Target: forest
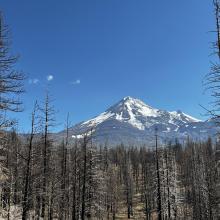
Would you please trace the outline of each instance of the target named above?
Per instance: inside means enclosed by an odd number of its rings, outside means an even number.
[[[3,219],[27,219],[148,219],[219,219],[220,201],[220,179],[219,172],[220,150],[218,143],[212,143],[211,139],[203,143],[196,143],[189,140],[182,146],[177,140],[175,144],[169,143],[165,146],[157,145],[151,148],[127,146],[121,145],[114,148],[109,148],[107,143],[103,146],[96,146],[92,141],[92,137],[86,135],[80,142],[70,143],[67,128],[66,137],[59,146],[55,146],[45,125],[45,133],[41,134],[40,138],[35,136],[33,131],[25,140],[21,140],[15,132],[8,133],[2,140],[1,144],[4,157],[1,181],[1,214]],[[155,144],[159,136],[155,135]]]
[[[89,131],[80,139],[72,139],[70,133],[71,125],[68,114],[65,124],[65,137],[58,141],[54,139],[53,130],[56,125],[55,116],[56,112],[48,92],[43,101],[35,103],[31,116],[29,133],[23,134],[16,130],[16,121],[7,116],[7,112],[22,112],[22,101],[19,96],[25,91],[24,85],[25,75],[14,68],[18,60],[17,56],[11,55],[8,28],[4,23],[1,14],[0,21],[0,219],[45,220],[57,219],[62,220],[84,220],[88,219],[101,220],[111,219],[162,220],[220,220],[220,143],[218,139],[209,138],[205,141],[195,141],[189,137],[183,142],[178,140],[161,143],[160,134],[155,128],[155,144],[140,146],[132,145],[126,146],[122,143],[114,147],[109,145],[107,140],[105,144],[97,144],[93,138],[93,132]],[[219,0],[213,0],[217,40],[213,44],[213,50],[217,58],[216,62],[212,63],[211,70],[207,76],[205,86],[211,89],[212,95],[216,101],[212,110],[206,110],[212,118],[219,119],[219,100],[220,94],[219,90],[220,74],[220,4]]]

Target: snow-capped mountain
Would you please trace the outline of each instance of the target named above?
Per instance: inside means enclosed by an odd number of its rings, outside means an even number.
[[[95,118],[78,124],[71,128],[72,139],[80,138],[87,132],[93,129],[93,135],[95,140],[102,143],[107,141],[112,144],[118,144],[122,143],[131,144],[150,143],[154,139],[155,129],[156,127],[162,140],[172,140],[176,138],[184,139],[189,136],[194,139],[204,139],[215,134],[218,131],[213,122],[204,122],[190,116],[180,111],[173,111],[171,112],[154,108],[137,99],[130,97],[125,97],[120,101]]]
[[[130,97],[126,97],[115,105],[111,107],[106,111],[98,116],[86,122],[82,123],[83,126],[91,127],[96,126],[103,122],[107,120],[114,119],[120,122],[128,123],[134,127],[140,130],[145,130],[157,124],[159,124],[163,127],[162,131],[168,131],[172,129],[177,129],[183,124],[195,122],[199,122],[199,120],[187,115],[180,111],[176,111],[170,112],[153,108],[147,105],[143,102],[137,99],[135,99]]]

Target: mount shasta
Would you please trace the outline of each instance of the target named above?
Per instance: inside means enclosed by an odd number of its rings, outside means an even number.
[[[130,97],[126,97],[96,117],[84,122],[82,122],[71,127],[69,131],[73,140],[82,138],[84,134],[92,130],[93,128],[93,140],[99,143],[105,143],[106,141],[111,145],[122,144],[120,143],[129,144],[133,144],[137,145],[142,144],[150,144],[154,141],[155,133],[155,129],[157,128],[159,137],[162,142],[167,141],[172,141],[176,139],[184,140],[189,137],[195,140],[203,140],[208,138],[209,136],[214,138],[218,130],[213,120],[202,121],[192,117],[180,111],[173,111],[171,112],[154,108],[137,99]],[[65,130],[57,134],[59,138],[65,135]]]

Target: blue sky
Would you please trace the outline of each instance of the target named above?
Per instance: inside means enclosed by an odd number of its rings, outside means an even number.
[[[13,39],[12,52],[20,55],[20,60],[16,67],[26,73],[29,78],[25,82],[26,93],[22,97],[24,104],[24,112],[15,115],[20,122],[20,128],[26,131],[29,127],[29,119],[34,100],[43,100],[47,86],[55,100],[54,104],[58,112],[56,116],[59,125],[56,129],[60,129],[68,111],[73,123],[88,119],[102,112],[108,107],[125,96],[132,96],[140,99],[153,107],[170,110],[175,110],[179,109],[195,117],[204,118],[202,109],[199,104],[206,106],[211,101],[209,94],[203,94],[202,78],[209,71],[211,56],[210,42],[215,38],[214,34],[209,32],[215,29],[213,14],[212,1],[190,0],[181,1],[177,0],[161,1],[147,0],[57,0],[21,0],[17,1],[7,0],[0,0],[1,9],[4,13],[5,21],[10,27]]]

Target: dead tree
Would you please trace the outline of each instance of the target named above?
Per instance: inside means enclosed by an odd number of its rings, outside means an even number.
[[[67,115],[66,124],[66,136],[63,142],[62,147],[62,151],[61,168],[61,194],[60,211],[60,219],[66,219],[66,208],[68,211],[68,204],[67,200],[68,200],[67,183],[68,178],[67,169],[68,150],[69,138],[69,131],[70,125],[69,118],[69,114]],[[65,211],[64,209],[65,207]]]
[[[158,150],[158,136],[157,132],[158,130],[156,127],[155,132],[155,146],[156,150],[155,154],[156,158],[156,167],[157,183],[157,206],[158,220],[162,220],[162,212],[161,195],[161,191],[160,187],[161,183],[160,176],[159,159]]]
[[[48,165],[49,163],[49,159],[50,145],[51,145],[49,137],[50,128],[54,126],[54,115],[55,113],[54,108],[55,107],[51,106],[51,101],[49,97],[49,95],[47,92],[46,96],[44,106],[45,107],[41,108],[42,114],[42,123],[44,127],[43,130],[43,139],[42,160],[43,171],[42,182],[42,202],[41,217],[44,218],[46,213],[47,193],[47,188],[49,169]]]
[[[22,204],[22,220],[26,220],[27,218],[27,213],[29,209],[29,197],[28,199],[29,193],[30,181],[31,181],[30,177],[31,169],[31,159],[32,155],[33,141],[35,133],[36,113],[37,104],[35,103],[34,109],[32,113],[31,127],[31,131],[29,140],[28,149],[28,154],[26,160],[26,169],[24,185],[24,192]]]
[[[6,128],[12,125],[13,121],[10,120],[5,117],[5,111],[9,111],[18,112],[22,110],[21,106],[22,104],[21,100],[18,99],[20,93],[24,92],[23,83],[23,81],[25,78],[24,74],[14,69],[14,64],[16,64],[18,60],[18,56],[15,56],[10,54],[9,32],[8,26],[4,25],[2,13],[0,13],[0,127],[1,129]]]
[[[83,141],[82,149],[83,151],[83,172],[82,189],[82,196],[81,215],[81,219],[84,220],[86,215],[86,179],[88,170],[87,169],[87,149],[88,139],[87,135],[85,135]]]
[[[215,59],[214,60],[211,64],[211,69],[210,71],[205,77],[204,85],[206,90],[210,91],[212,98],[213,96],[212,109],[208,111],[212,118],[216,119],[220,118],[219,112],[220,114],[220,1],[218,0],[213,0],[213,1],[215,20],[216,28],[215,26],[216,40],[212,45],[213,53],[211,54],[215,55]],[[219,126],[219,121],[217,120],[216,121]]]

